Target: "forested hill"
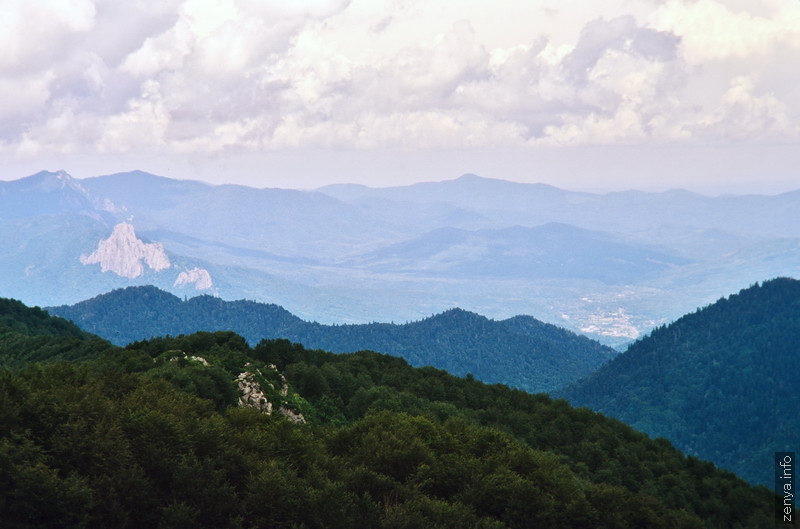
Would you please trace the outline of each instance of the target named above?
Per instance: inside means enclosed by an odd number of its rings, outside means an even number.
[[[800,379],[800,280],[781,278],[751,287],[658,329],[599,370],[562,393],[575,405],[586,406],[619,419],[650,435],[666,437],[684,451],[712,461],[756,483],[769,484],[773,478],[772,464],[773,452],[796,450],[800,435],[800,397],[797,384]]]
[[[269,527],[413,529],[422,527],[500,529],[540,527],[615,529],[760,529],[772,525],[775,496],[694,457],[686,457],[664,440],[652,440],[619,422],[547,397],[455,377],[434,368],[413,368],[400,358],[368,352],[338,355],[306,349],[283,340],[264,341],[253,347],[232,332],[203,333],[138,342],[123,349],[89,336],[31,336],[29,326],[11,324],[0,330],[0,514],[4,528],[23,529],[47,527],[136,529]],[[48,339],[59,351],[54,359],[42,355],[40,339]],[[9,315],[0,302],[0,316],[11,322],[19,315]],[[40,310],[21,314],[39,318]],[[24,365],[32,357],[42,363]]]
[[[454,309],[417,322],[402,324],[377,323],[353,325],[325,325],[303,321],[279,306],[248,301],[227,302],[207,295],[184,300],[153,287],[131,287],[111,292],[74,305],[49,309],[52,313],[74,321],[82,328],[120,345],[155,336],[186,334],[197,331],[233,330],[253,344],[264,338],[285,338],[309,347],[338,352],[372,350],[403,357],[416,366],[430,365],[462,376],[468,373],[485,382],[500,382],[532,392],[549,391],[566,385],[593,371],[617,353],[613,350],[585,337],[526,316],[497,321],[459,309]]]
[[[45,311],[38,308],[28,308],[21,301],[10,299],[0,298],[0,332],[12,331],[29,336],[37,336],[41,335],[82,337],[87,335],[73,323],[62,318],[52,317]]]

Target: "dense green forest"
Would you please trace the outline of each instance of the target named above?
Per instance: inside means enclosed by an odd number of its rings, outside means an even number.
[[[762,528],[771,525],[774,496],[764,487],[754,487],[709,463],[682,454],[664,440],[652,440],[620,422],[551,398],[451,375],[434,368],[412,368],[404,359],[365,351],[340,355],[309,349],[285,340],[265,340],[253,347],[233,332],[202,333],[137,342],[123,348],[81,333],[61,320],[42,319],[42,312],[13,304],[0,329],[0,379],[0,516],[4,527],[161,528],[179,527],[284,528],[465,528]],[[248,393],[238,382],[245,371],[275,406],[270,414],[237,403]]]
[[[171,294],[150,286],[119,289],[75,305],[49,309],[55,314],[73,321],[87,331],[103,337],[119,345],[157,336],[187,334],[198,331],[232,330],[244,337],[252,346],[265,338],[285,338],[309,347],[335,352],[371,350],[403,357],[416,367],[430,365],[460,376],[470,373],[481,381],[503,383],[533,392],[548,391],[563,387],[592,372],[615,355],[615,351],[587,338],[527,316],[519,316],[501,321],[495,321],[457,308],[417,322],[402,324],[378,323],[355,325],[325,325],[304,321],[278,306],[248,301],[229,302],[209,296],[200,296],[183,301]]]
[[[773,481],[772,461],[774,451],[794,451],[800,438],[800,398],[796,387],[800,377],[800,280],[781,278],[755,285],[654,331],[595,373],[562,393],[574,404],[588,407],[619,419],[655,437],[665,437],[685,452],[714,462],[755,483],[771,485]]]
[[[11,299],[0,298],[0,331],[10,331],[29,336],[54,336],[89,337],[87,333],[83,332],[74,324],[61,318],[51,316],[48,312],[37,307],[29,308],[19,301]]]

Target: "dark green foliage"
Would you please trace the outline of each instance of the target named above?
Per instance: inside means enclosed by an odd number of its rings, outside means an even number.
[[[0,333],[11,331],[21,334],[31,336],[49,335],[56,336],[87,337],[86,333],[70,321],[55,317],[51,317],[47,312],[37,307],[29,308],[17,300],[0,298]]]
[[[30,362],[41,361],[68,360],[77,361],[96,357],[100,352],[111,350],[112,346],[106,341],[96,337],[88,338],[81,338],[54,336],[30,336],[12,332],[0,333],[0,367],[20,367]]]
[[[707,500],[730,495],[745,497],[747,488],[732,474],[720,471],[710,464],[687,458],[662,439],[654,441],[625,425],[584,409],[575,409],[562,400],[553,400],[545,395],[532,395],[500,385],[486,385],[473,380],[460,379],[433,368],[414,369],[401,359],[365,352],[347,355],[335,355],[319,351],[302,350],[296,347],[290,363],[278,365],[290,372],[300,366],[316,366],[325,379],[318,386],[330,386],[330,392],[317,399],[308,398],[312,407],[325,398],[327,407],[336,402],[342,414],[352,420],[380,410],[411,412],[444,421],[455,418],[505,431],[531,447],[558,455],[574,475],[599,484],[604,483],[640,495],[657,497],[673,508],[681,507],[691,512],[702,512],[708,527],[757,527],[758,500],[753,497],[724,506]],[[269,358],[272,350],[287,351],[286,341],[263,341],[254,350]],[[761,498],[770,497],[763,490]]]
[[[618,418],[655,437],[666,437],[685,452],[714,462],[755,483],[772,484],[772,454],[777,451],[794,450],[800,437],[800,398],[797,391],[800,369],[797,359],[800,341],[800,280],[776,279],[744,290],[654,331],[597,372],[566,390],[564,394],[573,404],[586,406]]]
[[[0,367],[21,367],[31,362],[61,360],[71,360],[75,361],[95,358],[112,348],[109,343],[81,330],[73,323],[58,317],[52,317],[45,311],[37,307],[30,308],[16,300],[0,298]]]
[[[684,456],[665,441],[653,441],[621,423],[551,398],[453,376],[433,368],[412,368],[404,359],[367,352],[337,355],[278,340],[262,342],[252,349],[234,333],[218,332],[138,342],[124,349],[93,347],[94,341],[68,338],[61,355],[85,360],[80,363],[53,362],[0,372],[0,517],[4,527],[159,528],[173,527],[224,528],[487,528],[759,528],[769,526],[774,496],[694,458]],[[307,416],[308,425],[293,424],[283,417],[229,405],[236,396],[235,375],[244,370],[261,371],[260,384],[280,386],[282,373],[290,382],[286,399]]]
[[[32,368],[4,378],[0,391],[5,408],[15,411],[0,444],[0,513],[8,527],[181,527],[303,527],[453,527],[517,528],[530,527],[638,527],[691,528],[704,526],[698,516],[672,508],[655,497],[578,477],[557,454],[533,449],[508,434],[454,418],[441,422],[433,418],[386,411],[373,413],[334,430],[320,426],[303,428],[247,409],[230,408],[220,415],[209,402],[182,392],[166,382],[133,375],[97,374],[84,367],[54,364],[44,368]],[[739,482],[745,497],[752,503],[756,496]]]
[[[519,316],[501,321],[495,321],[457,308],[420,321],[400,325],[381,323],[357,325],[322,325],[301,320],[279,306],[245,301],[228,302],[209,296],[201,296],[184,301],[154,287],[129,287],[70,306],[50,309],[55,313],[72,320],[86,330],[106,338],[119,345],[156,336],[188,334],[198,331],[233,330],[253,344],[265,338],[284,338],[311,347],[336,352],[372,350],[403,357],[416,366],[431,365],[461,376],[471,373],[478,379],[488,382],[499,382],[530,391],[550,391],[564,386],[593,371],[616,354],[613,350],[587,338],[527,316]]]
[[[21,367],[30,362],[61,360],[83,360],[89,358],[96,358],[101,352],[111,350],[111,345],[107,342],[82,331],[74,324],[66,320],[49,316],[47,312],[35,307],[30,309],[18,301],[0,298],[0,367]]]

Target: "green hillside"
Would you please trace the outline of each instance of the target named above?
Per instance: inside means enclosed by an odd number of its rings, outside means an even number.
[[[19,301],[14,299],[0,298],[0,333],[14,332],[25,336],[60,336],[83,337],[89,336],[73,323],[61,318],[53,317],[47,312],[38,308],[29,308]]]
[[[619,419],[652,436],[667,438],[683,451],[714,462],[755,483],[771,484],[773,479],[772,460],[774,452],[795,450],[800,439],[800,421],[797,383],[800,378],[800,280],[781,278],[755,285],[654,331],[596,372],[562,392],[573,404],[588,407]]]
[[[71,360],[82,360],[95,357],[100,352],[112,346],[106,341],[82,331],[73,323],[63,319],[51,316],[45,311],[39,308],[29,308],[17,300],[0,298],[0,367],[17,368],[36,361]]]
[[[120,345],[156,336],[186,334],[198,331],[233,330],[254,344],[265,338],[285,338],[312,348],[318,348],[334,352],[350,352],[372,350],[403,357],[416,366],[430,365],[460,376],[470,373],[480,380],[491,383],[500,382],[532,392],[550,391],[564,386],[590,373],[615,355],[615,351],[587,338],[524,315],[498,322],[457,308],[419,321],[403,324],[379,323],[355,325],[325,325],[304,321],[279,306],[248,301],[229,302],[210,296],[201,296],[185,300],[153,287],[131,287],[108,293],[72,306],[50,309],[53,313],[73,321],[84,329]]]
[[[66,342],[71,357],[82,362],[50,361],[0,371],[0,516],[4,527],[161,528],[177,527],[394,528],[527,528],[531,527],[588,528],[763,528],[771,523],[774,497],[764,487],[755,488],[706,462],[681,454],[664,440],[652,440],[621,423],[548,397],[455,377],[434,368],[413,368],[399,358],[368,352],[339,355],[313,350],[282,340],[266,340],[253,347],[233,332],[216,332],[137,342],[123,349],[89,337],[48,336]],[[42,359],[26,330],[0,333],[0,362],[8,363],[7,339],[18,343],[12,365],[29,356]],[[235,404],[255,391],[259,387],[272,406],[271,414]],[[236,383],[248,372],[252,384],[244,389]]]

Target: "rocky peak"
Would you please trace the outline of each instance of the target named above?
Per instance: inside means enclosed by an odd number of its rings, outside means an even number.
[[[209,272],[205,269],[195,267],[195,268],[180,272],[173,285],[176,287],[184,287],[193,286],[195,290],[213,290],[213,281]]]
[[[68,188],[84,193],[86,193],[85,189],[79,184],[77,180],[64,170],[59,170],[54,172],[48,171],[41,171],[29,177],[21,179],[17,182],[29,189],[36,189],[44,191],[49,191]]]
[[[80,262],[85,265],[100,264],[102,272],[110,271],[122,277],[135,278],[143,275],[146,266],[157,272],[167,269],[172,266],[163,246],[159,243],[146,243],[137,238],[133,225],[124,221],[115,226],[109,238],[100,241],[96,250],[88,256],[81,255]]]
[[[276,395],[276,389],[273,384],[267,382],[267,388],[263,387],[258,379],[264,379],[263,373],[258,369],[243,372],[238,375],[236,379],[240,393],[239,406],[244,407],[252,407],[268,415],[272,414],[274,406],[268,397],[268,393],[272,394],[273,400],[279,400],[278,412],[294,423],[305,424],[306,420],[301,412],[290,407],[287,402],[288,392],[288,384],[283,374],[279,373],[276,366],[270,364],[265,366],[278,374],[281,386]]]
[[[0,182],[0,216],[4,219],[33,217],[40,215],[48,215],[68,213],[74,213],[97,216],[96,210],[91,194],[74,178],[64,171],[53,172],[42,171],[36,174],[20,179],[7,182]]]
[[[239,406],[255,408],[268,415],[272,414],[273,405],[267,398],[261,385],[256,379],[256,375],[251,372],[242,372],[237,377],[236,381],[238,385],[240,395],[239,400]]]
[[[199,356],[189,355],[182,351],[177,351],[177,355],[170,358],[169,362],[173,364],[190,363],[196,363],[206,367],[210,366],[210,363],[204,358]]]

